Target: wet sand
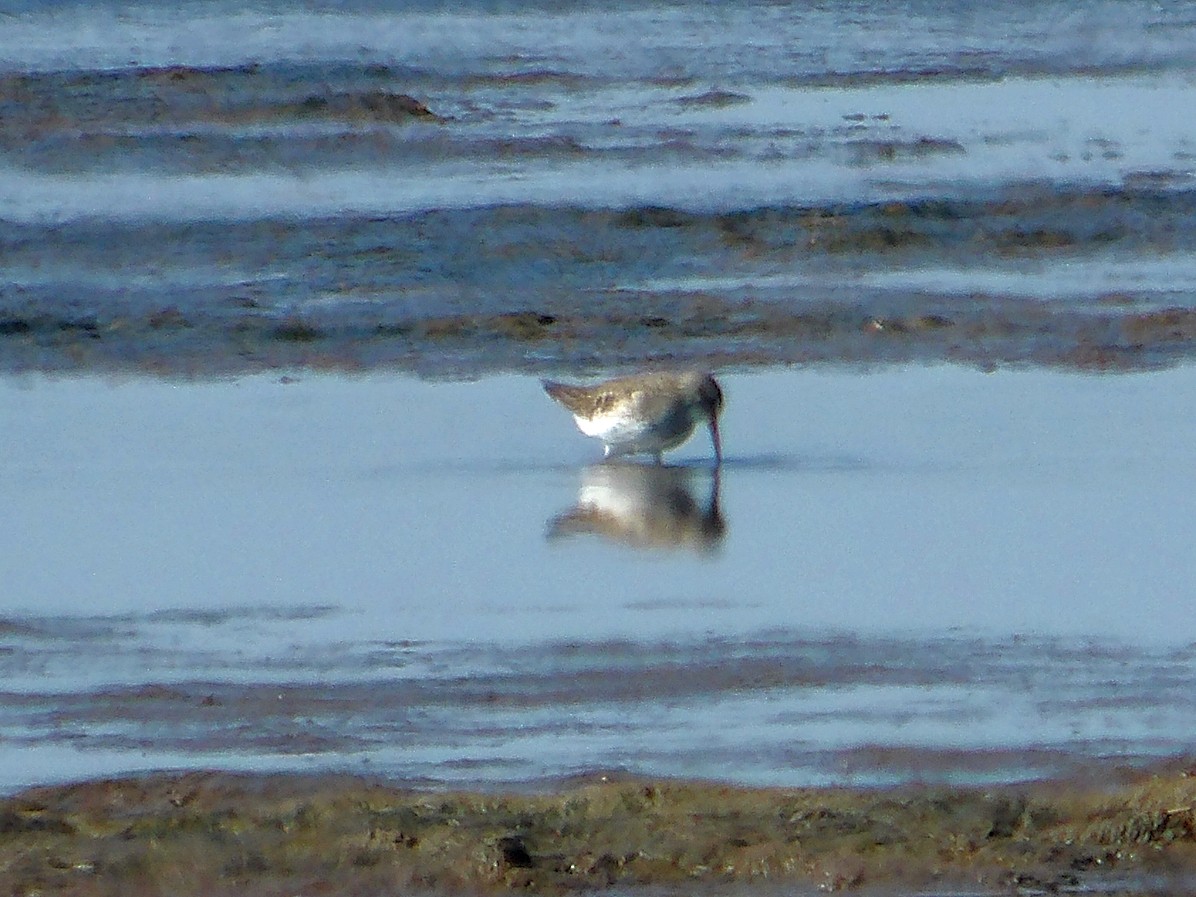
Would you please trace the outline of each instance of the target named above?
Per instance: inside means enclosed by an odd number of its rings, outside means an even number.
[[[809,789],[749,789],[695,782],[596,775],[561,783],[537,793],[426,792],[362,778],[335,776],[245,776],[203,771],[30,789],[0,802],[0,888],[6,893],[224,895],[526,892],[546,895],[604,888],[618,893],[768,893],[808,893],[845,890],[887,893],[1034,893],[1181,894],[1196,882],[1196,766],[1177,761],[1143,774],[1096,766],[1081,778],[988,788],[905,787],[893,790]]]

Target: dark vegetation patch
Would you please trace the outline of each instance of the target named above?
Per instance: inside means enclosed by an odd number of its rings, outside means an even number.
[[[750,96],[740,93],[723,90],[713,89],[703,93],[680,97],[673,101],[684,108],[720,108],[747,103],[751,101]]]
[[[275,338],[283,341],[301,343],[312,342],[322,338],[325,334],[318,328],[303,320],[290,320],[279,325],[272,331]]]
[[[398,123],[411,119],[434,121],[443,120],[413,96],[381,90],[356,93],[336,93],[308,96],[293,107],[280,111],[288,111],[298,117],[332,118],[346,121]]]

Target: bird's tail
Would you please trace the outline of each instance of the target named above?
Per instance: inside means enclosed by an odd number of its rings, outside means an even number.
[[[542,380],[542,385],[549,396],[571,411],[577,411],[580,403],[584,401],[586,392],[584,388],[547,380]]]

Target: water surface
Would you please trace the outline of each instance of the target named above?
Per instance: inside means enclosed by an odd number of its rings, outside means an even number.
[[[673,468],[595,465],[601,451],[526,377],[434,383],[399,377],[260,377],[200,383],[34,379],[3,384],[2,486],[10,511],[0,523],[5,598],[0,651],[5,786],[154,767],[370,770],[413,781],[494,785],[607,769],[774,784],[1005,779],[1070,771],[1098,757],[1131,763],[1188,751],[1196,659],[1189,524],[1196,502],[1185,481],[1196,439],[1188,413],[1196,383],[1191,369],[1111,377],[933,367],[863,373],[790,370],[726,375],[725,462],[715,490],[707,444],[698,436],[675,454]]]

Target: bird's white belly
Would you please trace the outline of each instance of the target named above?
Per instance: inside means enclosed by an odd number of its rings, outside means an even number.
[[[649,421],[631,415],[607,414],[588,418],[574,415],[577,425],[582,434],[600,439],[615,453],[659,452],[673,447],[683,441],[692,431],[692,425],[683,432],[662,428]]]
[[[645,421],[630,416],[617,414],[605,414],[590,418],[575,416],[576,423],[581,432],[585,435],[598,438],[609,444],[618,444],[635,441],[651,430]]]

